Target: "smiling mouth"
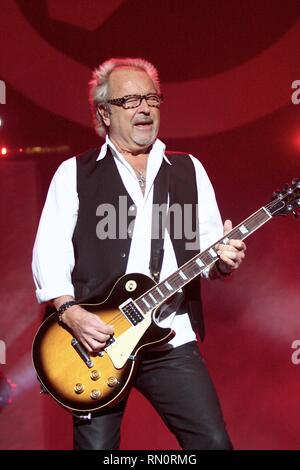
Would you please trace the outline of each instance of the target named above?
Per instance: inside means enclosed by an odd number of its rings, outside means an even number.
[[[152,121],[147,121],[149,122],[139,122],[133,125],[136,127],[143,129],[143,128],[147,128],[151,127],[153,123]]]

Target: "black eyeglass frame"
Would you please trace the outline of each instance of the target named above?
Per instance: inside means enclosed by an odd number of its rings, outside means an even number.
[[[143,99],[146,99],[148,106],[153,107],[160,107],[160,106],[163,101],[163,94],[149,93],[145,95],[127,95],[121,98],[119,98],[107,100],[107,103],[121,107],[123,107],[123,109],[132,109],[136,108],[141,105]],[[135,106],[129,106],[125,108],[124,105],[129,98],[135,98],[139,99],[139,103]],[[148,99],[152,97],[154,96],[160,99],[159,103],[154,105],[148,103]]]

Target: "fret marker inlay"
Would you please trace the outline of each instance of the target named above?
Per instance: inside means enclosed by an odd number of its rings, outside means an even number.
[[[209,251],[210,255],[214,258],[218,256],[217,255],[216,251],[212,248],[210,248]]]
[[[239,229],[242,234],[246,234],[250,231],[244,226],[246,225],[241,225],[239,228]]]
[[[204,264],[198,257],[195,261],[200,268],[201,268],[206,265]]]
[[[150,309],[150,304],[146,301],[144,297],[143,296],[142,300],[148,309],[149,307]]]
[[[182,272],[184,271],[179,271],[179,273],[180,277],[184,280],[187,280],[189,278]]]
[[[162,298],[164,298],[164,294],[162,292],[159,287],[156,287],[156,289]]]
[[[155,304],[156,302],[157,304],[157,301],[151,293],[149,293],[149,295]]]
[[[171,285],[166,281],[165,283],[164,283],[167,288],[169,291],[173,291],[173,289]]]

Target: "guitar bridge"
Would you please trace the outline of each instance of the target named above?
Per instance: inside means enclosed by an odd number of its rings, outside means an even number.
[[[94,365],[87,351],[81,343],[74,338],[71,340],[71,344],[72,346],[79,355],[83,361],[84,361],[87,366],[87,367],[92,368]]]

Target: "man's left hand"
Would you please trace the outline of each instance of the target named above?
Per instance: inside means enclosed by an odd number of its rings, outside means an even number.
[[[240,265],[245,257],[246,246],[244,242],[240,240],[236,239],[232,239],[226,244],[220,243],[216,245],[216,249],[218,254],[220,258],[218,262],[221,273],[228,274],[232,271],[237,269]],[[232,230],[232,223],[230,220],[226,220],[224,224],[224,235],[225,235]]]

